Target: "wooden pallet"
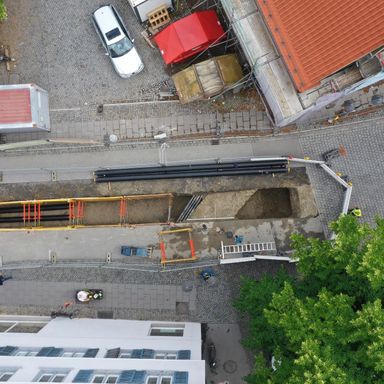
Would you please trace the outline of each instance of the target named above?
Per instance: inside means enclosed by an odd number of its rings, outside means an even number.
[[[167,5],[162,5],[151,12],[147,14],[148,20],[150,24],[150,27],[154,30],[156,30],[169,23],[170,22],[170,18],[169,13],[167,7]]]

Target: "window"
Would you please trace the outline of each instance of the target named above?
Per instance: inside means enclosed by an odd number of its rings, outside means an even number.
[[[105,358],[118,358],[120,353],[120,348],[115,348],[107,350],[107,352],[105,356]]]
[[[9,370],[4,371],[0,371],[0,382],[5,382],[7,381],[13,376],[16,371],[16,370]]]
[[[171,325],[173,324],[168,325],[164,325],[160,324],[162,325],[151,325],[150,332],[150,336],[183,336],[184,332],[184,326],[183,324],[179,324]]]
[[[38,350],[28,349],[22,349],[20,348],[15,355],[16,356],[36,356],[38,354]]]
[[[146,384],[171,384],[172,382],[172,378],[169,376],[161,376],[150,375],[152,376],[148,376],[147,379]]]
[[[43,357],[57,357],[62,355],[63,354],[63,350],[62,348],[48,347],[44,347],[40,349],[36,356]]]
[[[53,372],[44,372],[40,374],[35,381],[40,382],[63,382],[65,378],[67,375],[67,373],[59,372],[61,373]]]
[[[182,360],[190,360],[191,356],[191,351],[189,350],[179,350],[177,353],[177,359]]]
[[[177,358],[177,354],[174,352],[160,352],[155,354],[155,359],[172,359],[172,360]]]
[[[60,356],[63,357],[84,357],[85,353],[80,351],[64,351],[62,355]]]
[[[131,351],[129,350],[121,350],[120,353],[119,358],[130,358],[131,356]]]
[[[92,381],[90,382],[95,383],[103,383],[104,379],[105,381],[105,376],[103,375],[95,375],[92,379]]]
[[[17,347],[11,346],[2,346],[4,347],[0,347],[0,356],[10,356],[14,354],[18,349]]]
[[[93,383],[116,383],[118,379],[119,376],[118,375],[100,374],[95,374],[91,381]]]
[[[183,372],[175,372],[173,376],[173,384],[188,384],[188,379],[189,375],[188,372],[181,371]]]
[[[91,379],[91,383],[106,383],[110,384],[117,383],[119,376],[118,374],[111,374],[105,373],[101,373],[99,374],[95,374]]]

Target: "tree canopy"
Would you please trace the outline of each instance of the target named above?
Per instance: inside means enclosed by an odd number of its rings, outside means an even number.
[[[249,333],[243,344],[256,354],[254,371],[246,378],[247,383],[290,384],[347,384],[384,383],[384,375],[384,219],[377,219],[374,227],[361,223],[355,218],[345,214],[336,222],[330,225],[336,236],[334,240],[323,240],[296,234],[292,236],[293,257],[298,259],[296,276],[292,277],[282,270],[275,276],[265,276],[260,280],[243,279],[239,296],[234,304],[241,314],[249,317]],[[273,356],[274,364],[270,364]]]
[[[4,0],[0,0],[0,21],[5,20],[7,17],[7,12],[6,7],[4,3]]]

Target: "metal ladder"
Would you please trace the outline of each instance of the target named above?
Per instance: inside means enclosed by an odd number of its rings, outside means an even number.
[[[275,242],[264,242],[262,243],[253,243],[245,244],[227,245],[223,245],[223,242],[222,245],[222,253],[223,255],[227,254],[248,253],[256,252],[269,251],[274,251],[276,250],[276,246]]]

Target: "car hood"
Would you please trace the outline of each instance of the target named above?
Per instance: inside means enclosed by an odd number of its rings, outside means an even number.
[[[129,77],[136,73],[140,72],[143,68],[143,64],[139,55],[135,47],[133,47],[129,52],[122,56],[117,58],[113,58],[113,62],[117,72],[121,77]]]

